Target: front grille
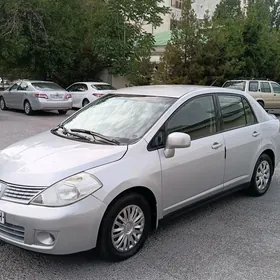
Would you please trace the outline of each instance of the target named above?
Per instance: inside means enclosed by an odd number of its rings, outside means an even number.
[[[24,231],[25,231],[23,227],[18,226],[10,224],[7,223],[3,224],[0,223],[0,236],[1,236],[15,240],[23,243],[24,241]]]
[[[7,184],[1,199],[22,203],[28,203],[39,193],[45,189],[45,187],[27,187],[11,185]]]

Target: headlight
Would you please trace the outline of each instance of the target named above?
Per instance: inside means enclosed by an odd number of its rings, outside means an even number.
[[[81,173],[76,175],[75,175],[65,179],[57,183],[50,187],[45,190],[31,201],[31,204],[35,204],[37,205],[58,207],[59,206],[65,206],[73,203],[84,198],[89,195],[101,188],[102,186],[101,182],[93,176],[87,173]]]

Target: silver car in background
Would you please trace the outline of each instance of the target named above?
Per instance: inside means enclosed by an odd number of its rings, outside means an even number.
[[[75,113],[52,130],[24,140],[5,149],[0,154],[0,239],[20,247],[34,251],[52,254],[68,254],[97,248],[102,257],[115,260],[123,260],[137,253],[143,245],[150,231],[157,228],[159,221],[173,212],[230,191],[246,188],[251,195],[260,197],[268,191],[274,171],[280,160],[280,122],[266,112],[249,94],[231,89],[208,87],[169,85],[124,88],[100,98]],[[187,238],[181,242],[189,242]]]
[[[71,94],[56,84],[52,82],[44,81],[27,81],[25,80],[14,83],[11,87],[4,91],[0,93],[0,108],[3,110],[12,109],[16,109],[23,110],[27,115],[31,115],[35,111],[51,111],[56,110],[62,115],[66,114],[68,110],[72,109],[72,98]]]

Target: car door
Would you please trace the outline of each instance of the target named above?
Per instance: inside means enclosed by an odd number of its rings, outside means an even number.
[[[275,82],[271,82],[271,86],[273,91],[274,105],[275,109],[280,109],[280,86],[279,84]]]
[[[255,166],[256,154],[260,149],[262,138],[259,124],[248,101],[244,96],[233,94],[218,94],[218,100],[221,110],[221,127],[223,134],[226,150],[224,185],[225,190],[250,182],[252,166]]]
[[[28,90],[28,84],[26,82],[22,82],[14,92],[13,91],[14,107],[16,109],[23,109],[24,103],[24,98]]]
[[[10,108],[14,109],[15,107],[16,101],[15,94],[19,85],[19,83],[15,83],[15,84],[11,86],[7,92],[6,91],[4,96],[5,102],[7,107]]]
[[[262,82],[264,81],[260,82],[260,88],[261,96],[263,99],[265,104],[265,108],[268,109],[275,109],[275,105],[274,94],[271,89],[270,83],[268,82]]]
[[[165,135],[175,132],[183,132],[190,135],[192,141],[190,148],[180,149],[176,149],[174,157],[166,158],[164,154],[164,149],[159,149],[159,153],[162,169],[162,186],[164,215],[167,214],[217,192],[222,191],[223,187],[224,165],[225,161],[224,156],[224,142],[222,134],[217,134],[218,129],[216,119],[216,109],[213,95],[198,96],[187,102],[176,111],[165,124]]]

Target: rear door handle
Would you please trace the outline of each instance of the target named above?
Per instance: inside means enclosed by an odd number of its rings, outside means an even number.
[[[215,149],[216,150],[222,147],[224,145],[217,142],[216,142],[212,145],[212,149]]]
[[[253,137],[257,137],[261,134],[259,132],[255,131],[254,131],[252,135]]]

